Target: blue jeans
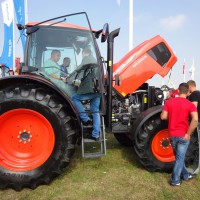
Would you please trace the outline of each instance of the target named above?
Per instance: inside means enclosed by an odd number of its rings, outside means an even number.
[[[81,102],[81,101],[90,100],[90,110],[92,114],[93,120],[93,127],[92,136],[96,138],[100,137],[99,136],[100,130],[100,116],[99,112],[100,100],[101,94],[97,93],[91,93],[89,94],[75,94],[72,96],[72,100],[73,102],[80,114],[80,117],[83,122],[87,122],[89,118],[85,111],[84,107]]]
[[[182,137],[170,137],[170,141],[174,152],[175,158],[175,165],[174,165],[172,174],[171,178],[171,182],[172,184],[176,184],[180,182],[180,177],[182,177],[184,179],[188,179],[189,172],[188,171],[185,165],[185,155],[189,145],[190,141],[191,140],[186,140]]]

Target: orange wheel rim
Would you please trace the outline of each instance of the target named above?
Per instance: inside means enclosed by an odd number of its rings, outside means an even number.
[[[171,146],[168,134],[168,130],[166,129],[158,132],[153,139],[152,144],[152,151],[154,155],[159,161],[164,162],[173,162],[175,159],[172,147]]]
[[[10,170],[21,171],[32,170],[42,165],[50,156],[52,152],[54,147],[55,139],[54,132],[52,127],[48,120],[42,115],[35,111],[27,109],[16,109],[6,112],[0,116],[0,166]]]

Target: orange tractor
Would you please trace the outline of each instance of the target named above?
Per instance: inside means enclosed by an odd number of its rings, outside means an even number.
[[[167,171],[171,170],[174,157],[168,138],[167,124],[162,122],[159,117],[164,100],[164,93],[162,89],[149,85],[146,81],[159,73],[163,78],[175,63],[177,59],[173,52],[164,39],[158,36],[144,42],[132,50],[117,63],[113,65],[114,39],[119,35],[119,29],[109,32],[108,24],[104,25],[102,29],[95,31],[91,27],[86,13],[78,13],[51,19],[40,23],[29,23],[24,26],[17,26],[26,31],[26,49],[24,53],[24,63],[21,62],[20,75],[6,76],[0,79],[0,189],[10,188],[20,190],[26,187],[33,189],[42,184],[49,184],[54,178],[62,173],[62,169],[68,166],[75,151],[76,144],[82,144],[82,157],[96,157],[106,155],[106,148],[105,129],[113,132],[116,139],[123,145],[132,145],[140,163],[149,171]],[[59,76],[61,68],[53,66],[45,66],[45,60],[50,58],[52,50],[57,50],[61,51],[60,65],[64,57],[70,57],[71,63],[68,69],[68,73],[73,74],[82,59],[81,52],[86,47],[90,49],[96,61],[87,65],[87,69],[95,68],[98,72],[94,81],[94,85],[98,85],[98,91],[101,95],[101,103],[100,110],[101,122],[100,141],[96,142],[100,145],[99,152],[86,153],[85,146],[92,141],[83,138],[86,132],[90,131],[92,127],[85,127],[81,122],[78,112],[73,104],[71,97],[76,91],[77,87],[74,83],[73,77],[66,82],[61,79],[57,79],[46,73],[48,69]],[[99,38],[103,44],[107,40],[107,60],[102,59],[97,43]],[[194,159],[194,152],[196,148],[194,139],[187,160],[189,165]],[[83,102],[86,111],[90,115],[90,102]]]

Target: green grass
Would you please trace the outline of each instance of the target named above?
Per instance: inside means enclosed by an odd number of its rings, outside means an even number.
[[[127,148],[120,145],[111,134],[107,134],[107,156],[93,159],[85,159],[81,158],[81,148],[77,147],[75,155],[69,167],[57,178],[48,186],[39,186],[36,190],[24,189],[20,192],[17,192],[11,189],[3,190],[0,191],[0,199],[3,200],[123,200],[146,200],[158,200],[172,200],[176,199],[181,200],[196,200],[200,199],[200,176],[198,175],[195,179],[188,182],[183,182],[180,187],[171,187],[168,182],[170,174],[164,173],[151,173],[143,169],[137,162],[134,156],[132,147]]]

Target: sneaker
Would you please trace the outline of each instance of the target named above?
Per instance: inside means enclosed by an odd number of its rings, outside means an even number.
[[[89,118],[88,121],[84,122],[85,121],[82,122],[84,126],[93,125],[93,123],[92,119]]]
[[[86,139],[90,139],[95,141],[99,141],[99,137],[97,138],[96,138],[91,135]]]
[[[183,179],[183,180],[188,181],[194,178],[196,176],[193,174],[189,173],[188,178],[187,179]]]
[[[180,181],[179,183],[170,183],[171,186],[180,186],[181,185]]]

